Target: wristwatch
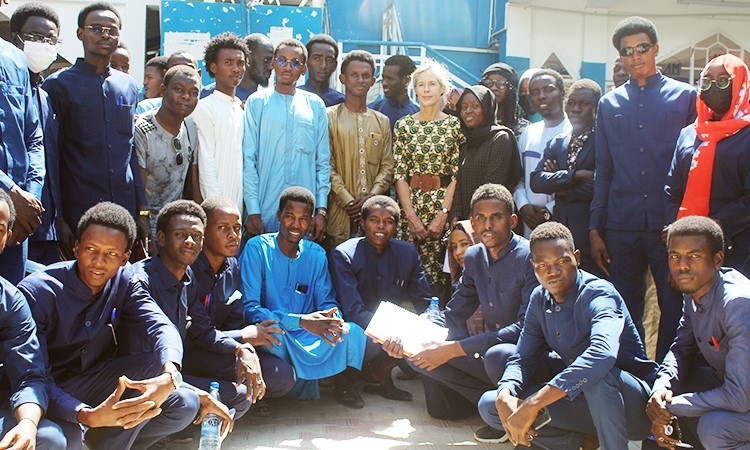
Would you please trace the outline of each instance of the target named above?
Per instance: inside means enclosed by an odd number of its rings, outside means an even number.
[[[449,210],[447,208],[443,207],[441,210],[441,212],[446,213],[444,214],[449,214]]]
[[[169,374],[171,378],[172,383],[175,389],[179,389],[183,382],[183,378],[179,370],[172,370],[174,371],[169,371],[163,372]]]
[[[143,216],[148,217],[150,216],[150,214],[149,210],[141,210],[138,212],[139,216]]]
[[[318,214],[322,216],[323,217],[327,217],[327,211],[326,209],[321,207],[316,209],[316,214]]]

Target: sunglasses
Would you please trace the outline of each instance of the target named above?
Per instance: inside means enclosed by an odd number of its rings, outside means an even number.
[[[175,161],[178,166],[180,166],[183,164],[184,160],[181,143],[179,139],[175,137],[173,137],[172,142],[173,147],[176,153]]]
[[[111,27],[95,25],[90,26],[86,26],[82,28],[92,31],[96,35],[102,35],[106,33],[111,37],[119,37],[120,31],[117,27]]]
[[[619,51],[619,55],[624,57],[628,57],[633,56],[636,52],[639,54],[644,54],[648,52],[653,46],[652,44],[648,43],[642,43],[632,47],[622,47]]]
[[[510,87],[510,83],[505,80],[493,80],[488,78],[480,80],[480,84],[490,89],[494,86],[501,90],[505,90]]]
[[[295,58],[290,60],[283,56],[278,56],[276,59],[276,63],[281,67],[286,67],[289,63],[290,68],[294,70],[298,70],[302,67],[304,63]]]
[[[18,37],[24,42],[30,42],[43,43],[48,44],[53,46],[57,46],[61,45],[64,41],[60,38],[54,37],[49,37],[34,33],[29,34],[25,33],[17,33]]]
[[[700,78],[697,84],[698,88],[702,91],[706,91],[711,88],[711,84],[715,84],[718,89],[723,90],[727,89],[731,86],[732,78],[728,76],[720,76],[718,79],[714,80],[704,77]]]

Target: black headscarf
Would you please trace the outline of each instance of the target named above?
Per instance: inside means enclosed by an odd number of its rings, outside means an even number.
[[[482,74],[482,78],[494,73],[500,75],[508,81],[511,85],[514,92],[517,90],[519,81],[518,76],[514,69],[510,65],[500,62],[491,65],[486,68]]]
[[[456,104],[456,108],[459,112],[459,117],[461,125],[461,129],[466,138],[467,145],[471,147],[479,146],[502,130],[507,130],[507,128],[498,124],[495,113],[496,109],[496,101],[494,93],[489,89],[480,85],[466,88]],[[483,115],[483,121],[479,126],[473,129],[468,128],[463,120],[460,116],[461,106],[464,99],[468,93],[473,94],[479,101],[482,107]]]

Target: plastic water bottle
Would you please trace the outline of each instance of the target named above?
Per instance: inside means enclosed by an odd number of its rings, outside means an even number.
[[[434,323],[439,323],[442,321],[440,309],[439,304],[439,297],[432,297],[430,303],[430,304],[420,316]]]
[[[221,420],[215,413],[210,413],[205,416],[201,426],[201,432],[199,444],[199,450],[220,450],[220,438]],[[214,381],[210,385],[209,394],[217,400],[220,400],[219,391],[219,383]]]

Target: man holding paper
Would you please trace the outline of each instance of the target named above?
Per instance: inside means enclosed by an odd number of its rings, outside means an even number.
[[[365,328],[369,325],[378,306],[385,301],[399,305],[405,300],[411,301],[417,313],[423,311],[429,303],[431,292],[416,247],[411,243],[392,238],[397,230],[400,209],[394,200],[384,195],[376,195],[365,201],[362,206],[360,223],[366,237],[352,238],[337,246],[331,254],[332,277],[334,286],[341,303],[344,318]],[[368,340],[365,352],[363,378],[378,384],[374,386],[365,386],[365,392],[376,394],[388,399],[406,401],[411,400],[412,396],[409,392],[398,389],[393,384],[391,372],[397,362],[382,351],[380,345]]]
[[[465,269],[458,287],[445,311],[445,321],[449,329],[448,340],[437,342],[408,358],[409,365],[423,374],[428,412],[434,417],[448,419],[460,418],[476,408],[477,403],[484,390],[492,389],[502,375],[507,358],[515,352],[515,346],[523,324],[523,320],[530,293],[538,284],[531,267],[528,240],[511,232],[517,223],[512,196],[506,188],[497,184],[484,184],[476,190],[471,199],[471,224],[481,240],[481,244],[470,247],[465,254]],[[480,305],[483,309],[486,332],[470,336],[466,323]],[[392,357],[403,357],[403,349],[398,341],[388,341],[382,346]],[[493,442],[500,440],[497,434]]]

